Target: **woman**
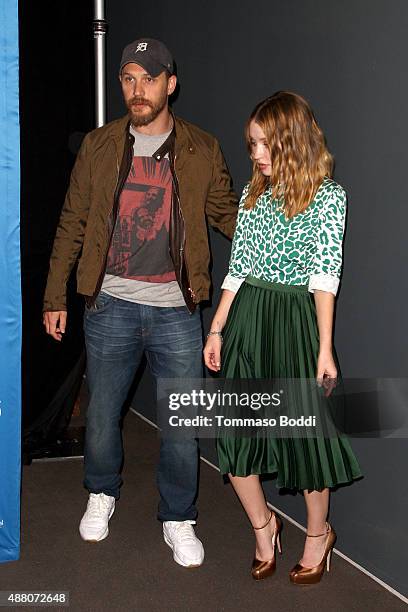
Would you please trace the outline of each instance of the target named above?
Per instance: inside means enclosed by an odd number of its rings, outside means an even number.
[[[319,386],[337,380],[338,368],[332,341],[334,303],[341,271],[346,202],[345,192],[331,177],[333,160],[326,147],[324,137],[307,102],[295,93],[280,91],[257,105],[246,124],[246,138],[253,169],[251,181],[244,189],[240,203],[228,274],[222,286],[224,290],[207,338],[204,354],[206,366],[228,379],[291,379],[316,379]],[[338,435],[328,438],[245,438],[219,437],[217,444],[221,473],[227,473],[255,531],[256,551],[251,574],[257,580],[271,576],[276,568],[275,547],[280,548],[281,519],[268,509],[260,482],[259,474],[278,473],[278,486],[303,491],[307,511],[307,533],[302,558],[289,574],[295,584],[308,584],[320,581],[326,563],[329,571],[331,552],[336,539],[334,530],[327,521],[330,488],[362,476],[359,466],[346,437]]]

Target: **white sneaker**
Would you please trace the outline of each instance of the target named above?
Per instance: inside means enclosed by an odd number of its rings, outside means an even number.
[[[163,534],[165,542],[173,551],[173,558],[179,564],[185,567],[197,567],[201,565],[204,559],[204,549],[201,541],[196,536],[192,526],[197,522],[193,520],[188,520],[184,521],[167,521],[163,522]]]
[[[83,540],[93,542],[97,542],[106,538],[109,532],[108,523],[115,509],[115,497],[108,496],[103,493],[98,494],[90,493],[86,511],[82,518],[79,527],[80,534]]]

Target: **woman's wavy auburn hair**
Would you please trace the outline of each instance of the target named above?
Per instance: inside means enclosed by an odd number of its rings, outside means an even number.
[[[249,209],[254,207],[257,199],[270,184],[272,188],[272,197],[282,201],[282,207],[287,218],[291,218],[298,213],[304,211],[312,201],[324,177],[332,177],[333,158],[327,149],[323,133],[317,122],[309,105],[300,95],[287,91],[278,91],[272,96],[259,103],[253,111],[246,124],[245,133],[248,150],[251,158],[251,141],[249,132],[251,121],[256,122],[264,132],[270,151],[272,169],[270,177],[264,176],[254,161],[253,172],[244,208]]]

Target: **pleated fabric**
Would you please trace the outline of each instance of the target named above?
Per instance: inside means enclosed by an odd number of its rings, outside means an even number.
[[[316,312],[313,298],[306,287],[272,283],[248,276],[246,281],[242,284],[232,304],[224,330],[221,377],[227,379],[315,379],[319,344]],[[363,475],[346,435],[336,433],[330,437],[247,437],[239,438],[221,433],[217,440],[217,449],[221,473],[242,476],[253,474],[277,474],[277,487],[302,490],[318,490],[350,482]],[[296,414],[302,414],[303,407],[307,413],[307,406],[296,406]]]

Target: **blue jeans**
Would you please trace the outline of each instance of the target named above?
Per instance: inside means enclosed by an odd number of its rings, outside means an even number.
[[[118,498],[122,481],[120,472],[123,460],[122,436],[120,426],[122,408],[144,352],[154,378],[202,378],[202,333],[199,309],[191,315],[186,307],[156,307],[137,304],[100,293],[94,309],[85,309],[84,326],[87,355],[87,375],[90,397],[87,415],[85,454],[85,475],[84,484],[90,493],[103,493]],[[161,438],[157,480],[160,496],[158,517],[160,521],[196,519],[197,514],[195,504],[198,482],[198,442],[194,439],[180,440]]]

